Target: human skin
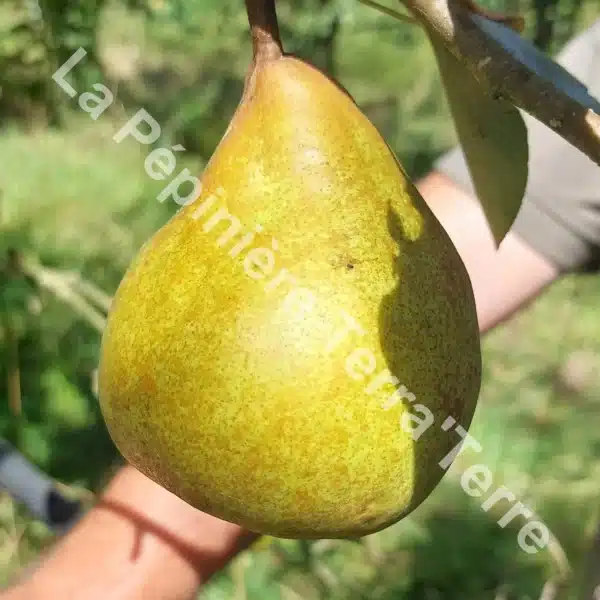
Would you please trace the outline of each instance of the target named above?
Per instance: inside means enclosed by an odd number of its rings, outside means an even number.
[[[0,600],[63,600],[68,597],[86,600],[193,600],[204,583],[256,539],[256,535],[230,523],[215,518],[194,509],[129,466],[121,469],[112,480],[97,503],[74,529],[57,543],[36,569],[12,588],[0,595]],[[444,175],[433,172],[418,183],[419,190],[452,239],[467,268],[474,289],[480,330],[485,332],[506,319],[537,296],[560,275],[558,269],[533,250],[515,234],[509,233],[497,251],[480,205]]]

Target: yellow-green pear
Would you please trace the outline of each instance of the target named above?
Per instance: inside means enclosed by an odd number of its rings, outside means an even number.
[[[103,340],[100,373],[101,405],[109,431],[122,454],[139,470],[198,509],[262,533],[285,537],[310,538],[359,536],[382,529],[409,513],[430,494],[448,467],[461,440],[457,427],[468,428],[475,409],[481,378],[480,342],[473,294],[467,273],[455,248],[378,132],[342,88],[310,64],[281,52],[271,2],[247,0],[256,53],[238,110],[203,175],[200,196],[185,206],[143,247],[118,288]]]

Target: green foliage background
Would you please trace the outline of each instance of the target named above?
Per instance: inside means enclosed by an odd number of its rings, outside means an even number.
[[[219,140],[238,101],[250,53],[243,0],[42,0],[0,1],[0,263],[7,261],[0,274],[0,432],[36,464],[81,495],[101,489],[119,458],[105,430],[94,394],[94,375],[100,339],[95,317],[102,318],[101,301],[91,314],[63,298],[78,279],[93,284],[96,296],[112,294],[135,251],[175,210],[155,200],[162,186],[146,177],[143,164],[147,149],[133,143],[114,144],[112,136],[138,108],[146,108],[162,126],[161,144],[183,144],[187,151],[179,163],[199,174]],[[273,540],[245,553],[207,587],[203,597],[268,600],[371,598],[425,600],[523,599],[540,597],[545,583],[559,581],[565,569],[564,553],[573,570],[557,598],[578,598],[588,553],[598,517],[600,435],[596,422],[600,397],[600,323],[597,316],[600,281],[579,275],[562,281],[534,306],[485,339],[485,385],[472,432],[485,448],[482,457],[467,456],[413,516],[381,533],[358,541],[305,543]],[[350,0],[278,0],[285,48],[312,61],[337,77],[376,124],[414,178],[420,176],[455,139],[430,49],[421,30],[381,15]],[[495,487],[504,483],[540,514],[556,536],[550,550],[531,558],[520,551],[515,540],[518,528],[496,526],[499,515],[487,515],[459,487],[460,472],[475,458],[494,468]],[[527,36],[551,52],[600,15],[594,0],[516,0],[486,4],[489,8],[519,10],[528,18]],[[8,581],[54,539],[6,496],[0,502],[0,579]],[[89,53],[69,79],[80,93],[101,81],[116,93],[117,101],[94,122],[50,79],[53,72],[81,45]],[[10,267],[11,250],[42,266],[52,285],[14,273]],[[9,380],[19,368],[23,405],[20,415],[12,414]]]

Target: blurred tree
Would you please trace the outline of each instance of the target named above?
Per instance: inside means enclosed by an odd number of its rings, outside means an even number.
[[[97,54],[96,35],[100,14],[107,0],[92,0],[76,3],[65,0],[30,0],[26,3],[11,0],[2,6],[2,35],[0,39],[0,68],[3,89],[1,111],[28,122],[57,125],[60,121],[60,110],[61,98],[50,75],[80,46],[87,50],[89,58],[89,69],[98,71],[100,67]],[[75,73],[75,79],[86,79],[92,74],[88,71]]]

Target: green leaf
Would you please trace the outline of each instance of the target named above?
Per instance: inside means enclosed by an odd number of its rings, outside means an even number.
[[[46,422],[56,423],[61,427],[65,427],[73,429],[81,429],[93,425],[93,415],[85,398],[77,386],[72,383],[60,369],[50,369],[41,376],[41,385],[45,396],[44,417]]]
[[[523,200],[528,178],[528,149],[527,130],[523,119],[518,109],[506,101],[493,98],[471,73],[445,46],[441,40],[437,40],[430,33],[430,39],[435,52],[456,129],[477,194],[497,244],[501,242],[514,222]]]
[[[46,436],[42,426],[35,423],[22,423],[20,426],[19,435],[18,450],[37,466],[43,469],[49,464],[52,454],[52,449],[50,439]]]

